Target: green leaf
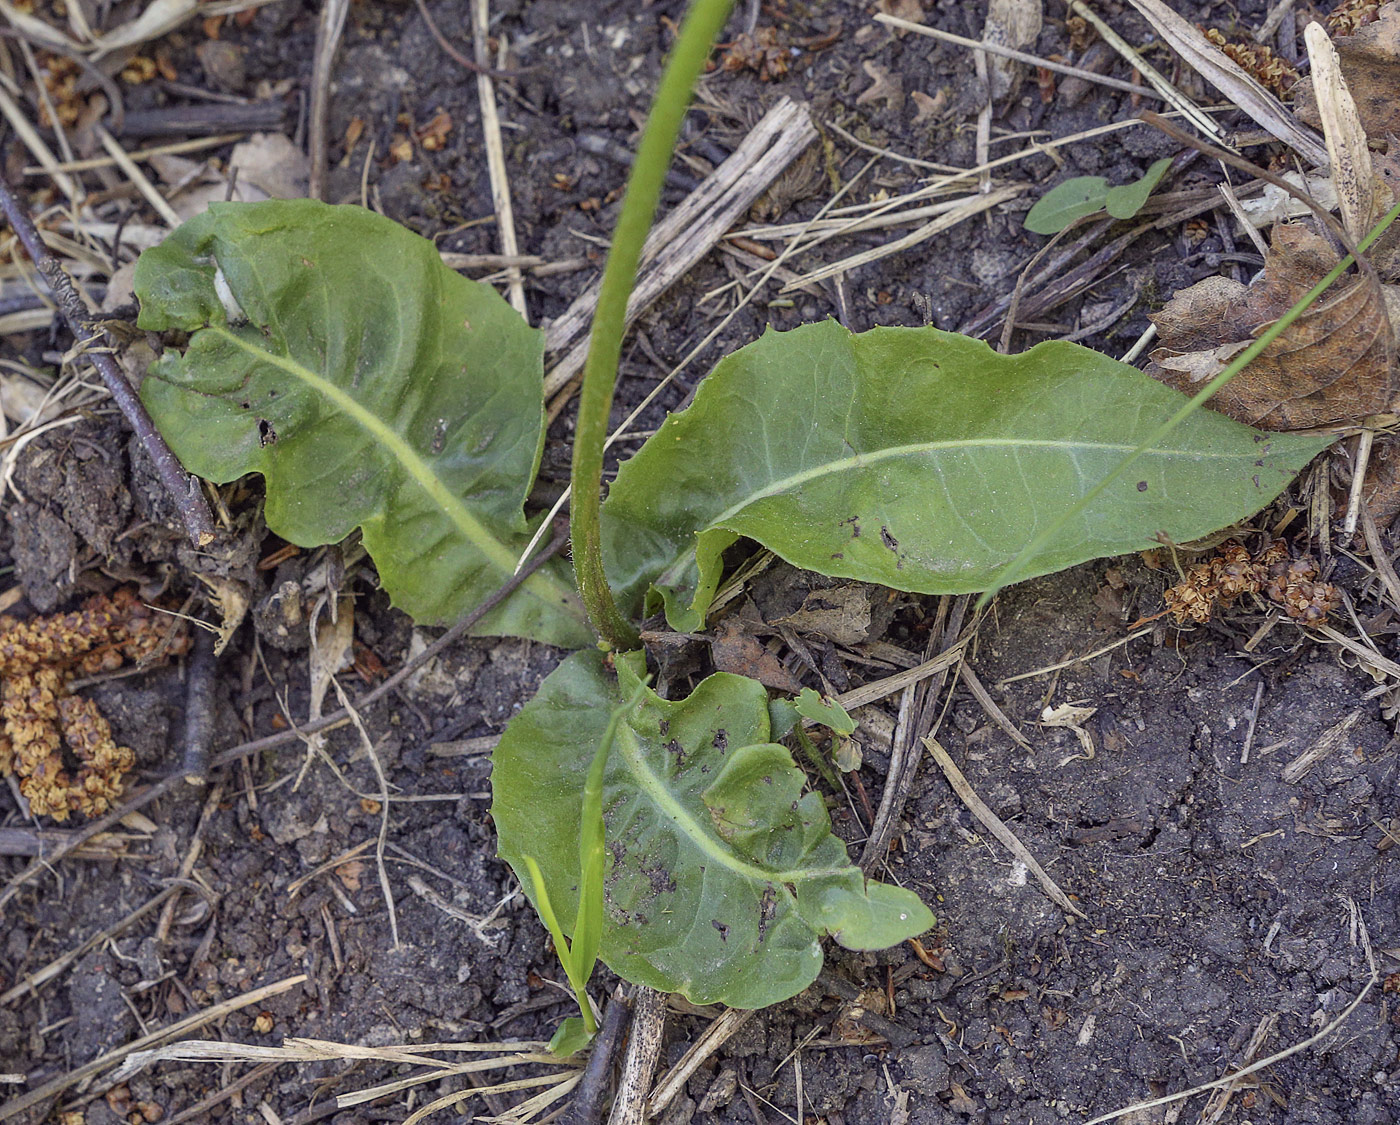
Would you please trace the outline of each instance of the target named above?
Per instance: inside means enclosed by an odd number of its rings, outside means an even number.
[[[706,678],[685,701],[666,702],[648,690],[618,729],[605,773],[603,791],[609,861],[601,957],[621,977],[666,991],[680,991],[696,1003],[722,1002],[742,1009],[771,1005],[800,991],[814,979],[823,961],[818,938],[828,932],[853,949],[883,948],[929,928],[934,918],[912,892],[866,881],[831,830],[822,797],[803,790],[805,778],[784,748],[770,743],[766,691],[752,679],[722,673]],[[578,843],[584,781],[612,709],[640,686],[638,653],[616,658],[617,680],[596,651],[575,653],[547,678],[536,697],[512,720],[493,755],[493,805],[500,854],[521,874],[525,852],[537,858],[550,896],[558,906],[578,899]],[[538,906],[530,881],[521,880]]]
[[[587,774],[583,791],[579,842],[580,860],[580,891],[571,952],[576,969],[585,981],[590,977],[597,960],[603,926],[604,876],[606,868],[605,823],[603,812],[603,785],[609,755],[618,727],[625,715],[642,697],[643,687],[639,686],[628,701],[613,709]]]
[[[570,982],[578,987],[578,975],[571,946],[558,920],[542,873],[536,860],[529,854],[520,857],[529,879],[530,897],[554,944],[556,955]],[[523,885],[526,879],[517,873]]]
[[[593,1033],[589,1031],[581,1017],[569,1017],[563,1020],[548,1044],[548,1052],[561,1057],[568,1057],[586,1048],[593,1038]]]
[[[1143,206],[1172,163],[1171,158],[1162,158],[1152,164],[1142,177],[1126,185],[1109,188],[1104,201],[1108,214],[1115,219],[1127,219],[1137,214]]]
[[[740,536],[751,537],[798,567],[920,593],[964,593],[988,589],[1027,542],[1077,502],[1185,400],[1138,370],[1076,345],[1051,341],[1014,356],[998,356],[983,342],[933,329],[879,328],[856,336],[830,321],[764,337],[724,359],[704,381],[691,408],[670,418],[620,472],[604,507],[605,557],[621,604],[638,613],[651,584],[661,594],[673,627],[687,632],[699,628],[720,575],[722,552]],[[1052,572],[1086,560],[1147,548],[1160,533],[1187,542],[1246,517],[1273,499],[1330,438],[1257,431],[1204,410],[1183,421],[1167,440],[1104,490],[1028,560],[1018,579]]]
[[[1104,208],[1109,187],[1106,179],[1097,176],[1071,178],[1057,185],[1040,198],[1026,214],[1022,224],[1026,229],[1038,234],[1049,235],[1057,234],[1079,219],[1091,215]]]
[[[267,525],[289,541],[308,547],[340,540],[358,526],[393,601],[422,623],[448,623],[461,617],[508,578],[530,533],[521,509],[538,466],[542,440],[542,334],[528,327],[494,291],[445,269],[433,245],[390,220],[360,208],[297,200],[215,205],[140,257],[135,276],[142,328],[192,332],[185,354],[168,350],[143,383],[141,396],[168,442],[190,470],[222,484],[254,471],[267,478]],[[562,645],[588,644],[590,634],[562,563],[537,571],[478,631],[522,635]]]
[[[801,716],[814,722],[827,727],[839,735],[848,736],[854,732],[856,724],[840,703],[833,698],[824,696],[811,688],[803,688],[797,698],[795,705],[797,711]]]

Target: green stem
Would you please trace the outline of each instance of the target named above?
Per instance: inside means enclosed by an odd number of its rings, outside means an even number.
[[[1101,479],[1084,497],[1032,539],[1006,567],[998,577],[995,585],[980,596],[976,608],[981,609],[994,597],[998,590],[1019,580],[1026,566],[1067,523],[1092,503],[1100,494],[1187,417],[1201,406],[1281,335],[1353,264],[1354,259],[1349,253],[1313,287],[1218,374]],[[1383,217],[1358,245],[1358,251],[1368,249],[1400,215],[1400,204]]]
[[[616,607],[603,569],[600,526],[601,482],[604,446],[626,322],[626,309],[635,281],[643,245],[650,229],[692,90],[708,58],[712,44],[726,22],[734,0],[693,0],[662,76],[638,150],[614,233],[592,324],[589,350],[583,373],[573,451],[572,472],[571,530],[576,581],[590,621],[604,641],[618,651],[628,651],[638,644],[638,632]]]

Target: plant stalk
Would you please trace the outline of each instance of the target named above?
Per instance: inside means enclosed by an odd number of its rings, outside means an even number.
[[[703,70],[713,43],[726,22],[734,0],[693,0],[662,76],[628,182],[601,283],[582,380],[573,451],[571,527],[574,567],[579,593],[593,627],[610,647],[621,652],[637,647],[638,631],[618,610],[605,576],[602,558],[600,516],[604,446],[625,329],[627,306],[635,281],[643,247],[655,214],[694,84]]]

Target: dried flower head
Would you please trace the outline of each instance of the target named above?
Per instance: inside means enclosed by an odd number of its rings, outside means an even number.
[[[116,745],[111,729],[92,701],[71,694],[68,684],[74,672],[89,674],[118,667],[125,660],[141,663],[184,652],[188,641],[178,619],[159,616],[130,590],[121,589],[112,595],[91,598],[76,611],[21,621],[0,616],[0,777],[14,772],[32,813],[64,821],[74,810],[88,816],[101,815],[121,796],[124,775],[135,765],[132,750]],[[69,763],[62,752],[65,742],[72,757]]]
[[[1227,606],[1245,594],[1260,594],[1283,608],[1290,616],[1304,624],[1319,624],[1340,602],[1340,592],[1333,584],[1320,581],[1317,563],[1309,557],[1290,559],[1287,546],[1281,539],[1268,544],[1253,556],[1237,541],[1227,541],[1212,558],[1188,568],[1182,581],[1163,593],[1167,608],[1178,623],[1206,623],[1217,606]]]

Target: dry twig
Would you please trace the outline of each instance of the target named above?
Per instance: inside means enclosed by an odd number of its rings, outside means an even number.
[[[546,561],[562,548],[567,537],[561,530],[540,554],[504,583],[469,614],[421,652],[407,661],[401,669],[355,701],[355,707],[362,710],[395,690],[415,671],[457,641],[488,613],[503,601]],[[44,872],[52,870],[54,864],[131,813],[140,810],[185,781],[183,771],[176,771],[106,815],[89,823],[84,829],[73,833],[50,853],[32,862],[13,877],[0,894],[0,909],[13,899],[21,888]],[[251,755],[291,743],[306,735],[344,724],[350,719],[349,711],[340,709],[315,722],[250,741],[222,752],[210,763],[211,769],[241,761]]]
[[[177,508],[194,545],[201,548],[211,543],[215,536],[212,516],[203,495],[198,479],[186,473],[160,434],[112,355],[105,350],[93,349],[85,352],[150,458],[165,489]],[[4,177],[0,175],[0,206],[24,248],[48,283],[74,336],[81,341],[106,332],[91,321],[87,310],[61,263],[48,249],[28,212],[14,195]]]

